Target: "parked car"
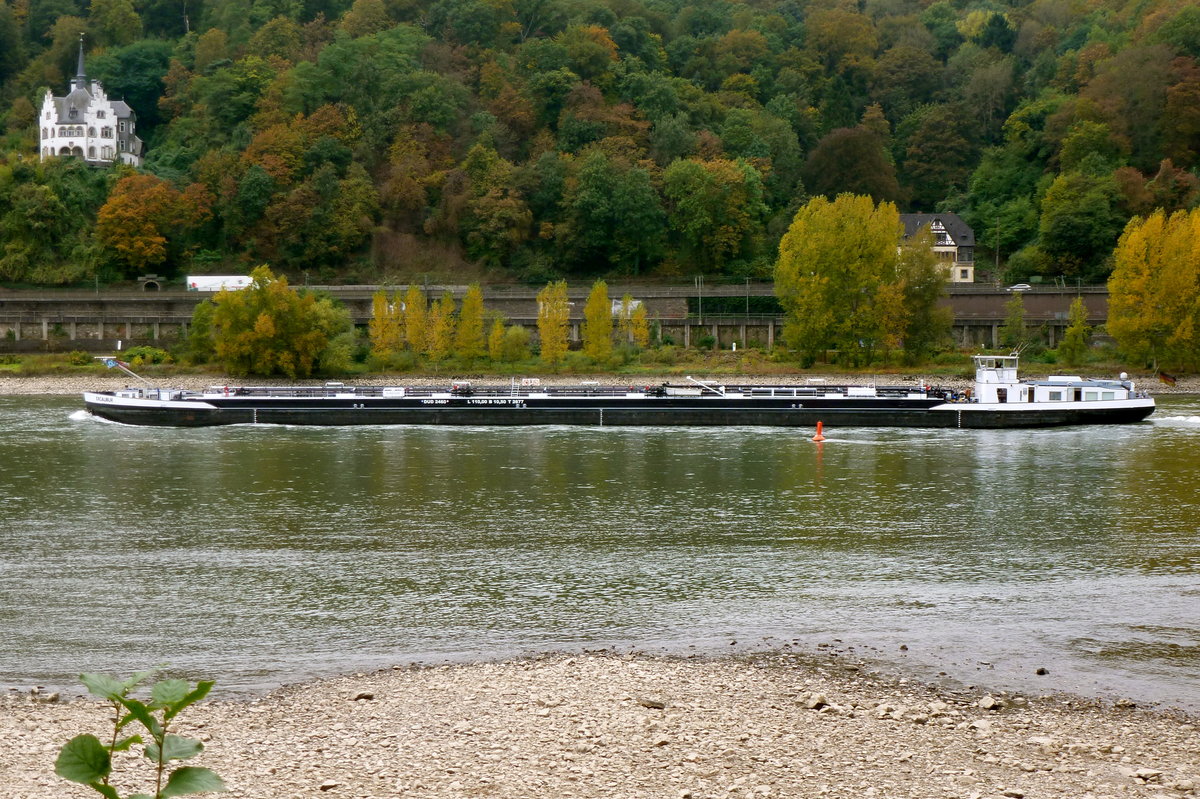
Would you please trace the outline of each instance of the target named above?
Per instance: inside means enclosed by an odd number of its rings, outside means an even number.
[[[1031,285],[1027,283],[1017,283],[1007,288],[1008,291],[1028,291],[1032,289]]]

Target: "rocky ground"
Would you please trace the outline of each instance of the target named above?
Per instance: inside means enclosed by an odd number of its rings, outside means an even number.
[[[0,377],[0,395],[39,394],[79,394],[86,390],[111,390],[135,383],[129,376],[109,373],[99,376],[54,376]],[[781,385],[802,384],[821,379],[831,385],[898,384],[925,382],[927,378],[918,374],[898,376],[795,374],[797,375],[743,376],[724,375],[711,379],[728,384],[745,384],[752,383]],[[654,378],[643,376],[624,376],[553,375],[540,377],[545,385],[576,385],[583,380],[592,380],[605,385],[652,385],[664,382],[686,383],[686,378],[677,375]],[[160,380],[164,386],[200,389],[213,385],[241,385],[259,383],[281,384],[287,381],[267,381],[262,379],[226,378],[212,375],[174,376]],[[1144,375],[1134,375],[1135,382],[1153,394],[1200,393],[1200,377],[1180,377],[1176,386],[1168,386]],[[453,377],[430,378],[397,375],[346,381],[352,385],[447,385]],[[967,380],[928,379],[941,386],[962,390],[970,386]],[[509,379],[502,376],[474,377],[475,384],[506,384]],[[325,381],[316,380],[303,383],[319,385]],[[1028,376],[1046,376],[1039,372],[1029,372]],[[157,380],[151,378],[150,383],[159,384]]]
[[[223,775],[233,797],[395,797],[664,798],[853,797],[989,799],[1193,798],[1200,783],[1200,732],[1195,718],[1065,697],[1027,697],[927,686],[873,673],[867,664],[778,653],[714,659],[684,659],[588,652],[505,662],[398,669],[285,688],[261,698],[208,701],[184,713],[180,731],[208,741],[198,761]],[[60,799],[97,795],[54,776],[53,762],[60,744],[84,730],[104,736],[106,711],[87,700],[52,701],[15,692],[0,702],[0,735],[7,747],[0,769],[4,795],[21,799]]]

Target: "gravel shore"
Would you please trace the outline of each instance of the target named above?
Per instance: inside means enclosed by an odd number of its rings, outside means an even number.
[[[1195,717],[1062,697],[1028,697],[914,684],[841,657],[797,656],[781,653],[710,659],[684,659],[596,652],[503,662],[398,669],[288,687],[253,699],[209,701],[185,712],[179,732],[207,739],[207,749],[194,764],[211,767],[225,779],[232,797],[396,797],[663,798],[852,797],[991,799],[1110,799],[1195,797],[1200,780],[1200,735]],[[106,711],[88,700],[54,702],[13,694],[0,701],[0,734],[10,748],[0,767],[6,795],[24,799],[96,796],[55,776],[52,765],[60,744],[85,730],[106,737]]]

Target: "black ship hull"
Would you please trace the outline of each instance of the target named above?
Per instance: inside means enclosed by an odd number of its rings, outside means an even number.
[[[204,402],[142,401],[116,402],[108,395],[87,395],[86,406],[92,414],[111,421],[134,425],[189,427],[240,424],[349,426],[360,425],[528,426],[533,425],[614,426],[734,426],[811,427],[820,422],[832,427],[1016,428],[1132,423],[1146,419],[1154,410],[1153,403],[1081,403],[1053,406],[998,406],[947,402],[940,398],[900,399],[875,398],[782,400],[743,398],[675,397],[645,397],[632,399],[550,398],[540,399],[468,398],[429,399],[347,398],[271,399],[255,397],[205,398]]]

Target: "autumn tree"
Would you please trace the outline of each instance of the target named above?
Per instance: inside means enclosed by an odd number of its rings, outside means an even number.
[[[611,356],[613,325],[611,303],[608,295],[606,281],[598,280],[593,285],[586,302],[584,310],[584,320],[582,328],[583,351],[589,357],[598,362],[604,362]]]
[[[1128,223],[1114,252],[1114,268],[1108,283],[1109,297],[1107,329],[1125,356],[1153,367],[1196,369],[1200,364],[1200,209],[1169,214],[1158,211],[1145,218],[1135,218]]]
[[[633,310],[630,321],[630,331],[633,342],[638,348],[644,348],[649,345],[650,337],[650,329],[645,303],[639,303]]]
[[[380,356],[388,356],[400,351],[404,343],[404,321],[403,304],[399,295],[394,294],[389,298],[385,290],[379,290],[372,297],[372,317],[368,324],[368,331],[373,353]]]
[[[495,362],[499,362],[502,358],[505,329],[504,321],[501,317],[497,316],[493,321],[488,334],[487,345],[487,352],[489,359]]]
[[[892,203],[876,204],[867,196],[841,195],[834,202],[818,196],[798,211],[781,242],[779,258],[775,268],[775,291],[786,314],[783,336],[789,347],[800,351],[805,361],[812,362],[822,351],[837,348],[850,363],[858,362],[864,340],[877,337],[879,315],[874,303],[887,272],[894,271],[901,230],[898,211]]]
[[[426,350],[429,332],[428,315],[428,302],[421,288],[415,285],[409,285],[404,297],[404,310],[405,340],[409,349],[415,353],[420,354]]]
[[[207,193],[198,185],[191,191],[179,192],[168,182],[152,175],[130,175],[118,181],[111,194],[98,213],[96,231],[99,242],[131,271],[146,271],[166,264],[172,254],[179,255],[184,234],[209,216]]]
[[[310,376],[338,336],[347,332],[352,325],[349,315],[344,308],[328,297],[319,297],[309,292],[300,293],[289,287],[285,277],[276,277],[266,265],[255,268],[251,273],[252,283],[247,289],[219,291],[212,301],[216,306],[212,314],[212,337],[215,356],[232,375],[283,375],[292,379]]]
[[[617,337],[620,342],[625,343],[631,343],[633,339],[632,336],[632,320],[634,308],[639,304],[634,299],[631,294],[625,293],[621,299],[617,314]]]
[[[438,301],[431,303],[428,318],[428,334],[425,352],[432,361],[439,362],[447,358],[453,350],[455,339],[456,318],[454,314],[455,310],[455,302],[451,293],[447,290]]]
[[[537,294],[538,310],[537,324],[540,343],[540,357],[543,362],[550,365],[556,365],[562,361],[568,349],[569,307],[567,285],[565,281],[550,282]]]
[[[460,308],[455,338],[454,351],[458,357],[470,360],[482,357],[485,353],[484,320],[484,302],[482,290],[478,284],[472,284],[468,288]]]

